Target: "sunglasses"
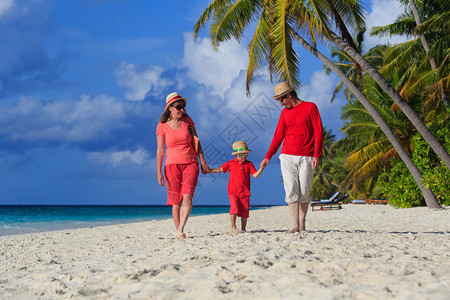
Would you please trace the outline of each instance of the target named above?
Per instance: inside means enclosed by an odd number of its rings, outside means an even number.
[[[278,100],[281,104],[284,100],[285,99],[287,98],[287,95],[284,96],[278,99]]]
[[[176,106],[172,106],[175,108],[179,111],[182,111],[180,110],[185,109],[185,105],[182,105],[180,104]]]
[[[238,157],[245,157],[249,154],[247,153],[240,153],[235,155]]]

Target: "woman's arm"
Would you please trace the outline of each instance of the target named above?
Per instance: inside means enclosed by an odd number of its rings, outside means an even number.
[[[162,168],[164,152],[164,145],[165,139],[164,141],[164,136],[160,135],[157,135],[157,152],[156,156],[157,162],[157,171],[158,183],[162,186],[164,186],[164,177],[162,173]]]
[[[199,142],[198,149],[198,153],[200,160],[202,171],[203,174],[207,174],[211,172],[211,169],[206,162],[204,156],[200,141],[199,139],[198,144]],[[192,128],[192,132],[193,136],[198,137],[195,127],[196,126],[191,126]]]

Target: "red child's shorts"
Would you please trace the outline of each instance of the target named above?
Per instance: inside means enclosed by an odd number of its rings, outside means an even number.
[[[246,218],[250,218],[249,217],[250,197],[241,197],[233,194],[229,194],[230,206],[230,215],[237,214],[238,217]]]
[[[199,167],[197,162],[186,164],[172,164],[166,165],[164,170],[167,189],[168,195],[167,205],[178,205],[182,200],[184,194],[190,194],[194,197],[194,191],[195,191],[199,174]]]

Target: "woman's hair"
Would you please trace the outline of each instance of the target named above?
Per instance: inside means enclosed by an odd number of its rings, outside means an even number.
[[[162,114],[161,115],[159,121],[161,123],[165,123],[170,119],[171,113],[169,109],[168,109]],[[170,105],[171,106],[176,103],[180,101],[180,100],[179,100],[175,102]],[[186,110],[185,109],[184,115],[187,116]],[[181,100],[181,101],[185,103],[186,105],[186,102],[185,102]]]
[[[169,109],[167,109],[160,117],[159,122],[161,123],[165,123],[169,120],[171,113]]]

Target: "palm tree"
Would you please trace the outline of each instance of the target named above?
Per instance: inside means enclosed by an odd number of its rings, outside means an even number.
[[[253,20],[257,20],[255,33],[249,45],[249,60],[247,72],[247,91],[249,91],[252,78],[261,68],[264,61],[268,62],[270,75],[282,78],[293,86],[298,86],[298,57],[292,47],[292,37],[307,50],[318,58],[344,82],[372,116],[391,142],[410,171],[421,190],[429,208],[436,208],[440,206],[432,192],[421,183],[422,175],[409,156],[403,149],[393,133],[373,106],[356,86],[346,77],[344,73],[325,56],[311,45],[292,28],[291,23],[307,32],[315,44],[317,38],[329,33],[330,25],[326,17],[329,13],[327,1],[316,0],[304,1],[236,0],[215,0],[206,9],[194,27],[195,38],[202,27],[212,20],[210,31],[210,37],[213,47],[217,48],[220,42],[233,38],[240,40],[246,28]],[[355,9],[346,12],[349,19],[359,21],[359,12]],[[348,9],[347,1],[341,1],[342,7]]]
[[[429,59],[432,70],[437,70],[437,67],[436,62],[432,54],[430,54],[430,50],[431,50],[428,42],[423,31],[419,33],[421,42],[425,50],[427,55],[429,55]],[[409,3],[413,12],[415,21],[418,27],[422,25],[422,21],[419,12],[415,3],[413,0],[409,0]],[[442,99],[446,107],[448,107],[448,102],[446,94],[442,86],[439,87],[441,93]],[[446,12],[448,15],[448,10]]]
[[[450,156],[442,145],[431,132],[408,104],[380,73],[359,53],[353,43],[347,43],[351,38],[342,19],[342,15],[348,21],[358,21],[359,10],[360,8],[359,1],[340,1],[336,3],[331,0],[327,1],[329,12],[336,22],[337,28],[343,33],[343,39],[332,31],[330,27],[324,22],[324,27],[316,28],[324,31],[317,31],[322,34],[349,55],[351,59],[355,61],[358,66],[362,66],[379,85],[385,90],[416,128],[439,157],[446,165],[450,170]]]
[[[378,175],[382,173],[391,158],[398,155],[395,150],[386,138],[368,113],[359,102],[354,101],[344,106],[341,118],[346,120],[345,125],[342,129],[346,135],[343,139],[339,141],[339,144],[351,145],[352,149],[346,159],[345,166],[348,171],[344,184],[348,184],[353,186],[354,192],[361,189],[364,185],[374,187],[373,185],[367,185],[366,181],[376,182]],[[365,93],[370,100],[395,133],[396,136],[403,148],[408,154],[412,154],[412,136],[416,131],[402,114],[391,109],[392,101],[370,77],[366,76]]]
[[[450,156],[442,145],[435,137],[415,112],[399,94],[379,72],[376,68],[369,64],[359,52],[354,49],[336,34],[330,31],[330,35],[334,43],[345,52],[354,60],[365,69],[368,73],[388,94],[394,101],[420,133],[435,152],[450,170]]]
[[[338,60],[332,60],[360,90],[364,90],[364,80],[358,72],[358,67],[355,62],[355,61],[350,58],[349,55],[337,47],[332,47],[331,57]],[[378,68],[382,66],[383,62],[383,58],[386,50],[386,46],[376,46],[368,51],[363,57],[372,65]],[[344,83],[341,80],[336,87],[334,91],[331,100],[332,104],[337,94],[344,88],[344,93],[346,97],[348,103],[350,103],[353,96],[349,91],[349,89],[345,87]],[[358,32],[355,39],[357,50],[362,52],[363,45],[364,41],[364,34],[366,30],[364,28]],[[324,66],[324,69],[327,74],[329,74],[331,70]]]
[[[322,158],[322,162],[320,166],[315,169],[313,181],[313,187],[311,193],[311,197],[314,199],[324,199],[330,196],[337,189],[338,185],[334,183],[332,177],[331,170],[333,166],[332,160],[334,155],[332,146],[335,141],[335,136],[332,132],[332,130],[327,130],[325,126],[323,130],[324,134],[324,142]]]
[[[450,34],[450,0],[430,0],[417,2],[421,4],[418,8],[413,0],[399,0],[405,5],[406,11],[398,17],[394,23],[388,25],[373,28],[371,34],[379,36],[390,35],[421,36],[406,43],[398,45],[392,49],[396,57],[392,60],[394,64],[412,64],[416,67],[414,71],[410,72],[408,81],[410,85],[406,87],[408,92],[422,90],[424,85],[428,86],[428,94],[427,101],[424,106],[425,111],[431,102],[438,102],[439,95],[442,100],[442,105],[443,111],[448,111],[448,102],[445,89],[449,90],[450,80],[448,61],[450,58],[450,42],[448,38]],[[411,7],[411,11],[408,10],[408,2]],[[422,18],[427,21],[422,23]],[[432,44],[430,48],[429,40]],[[431,71],[428,70],[431,65]]]

